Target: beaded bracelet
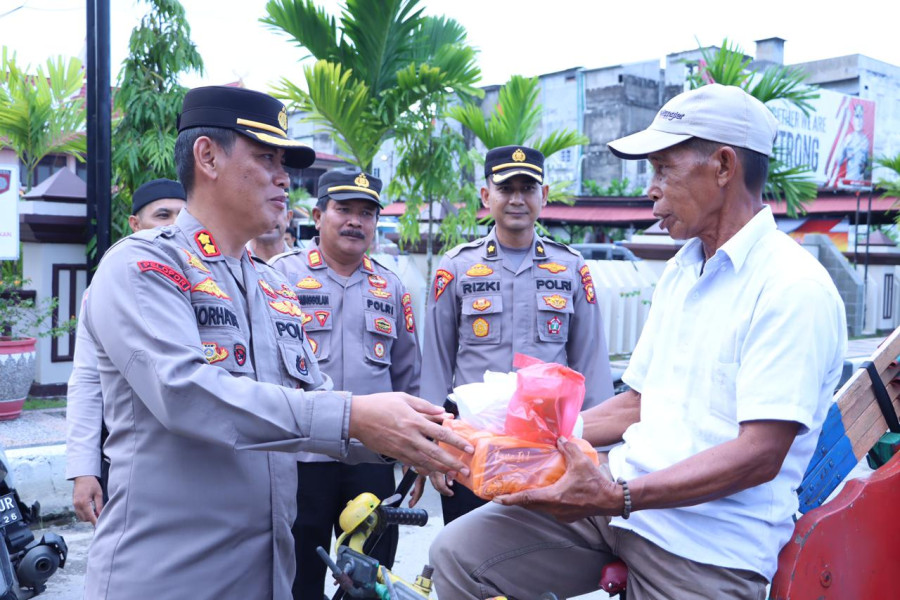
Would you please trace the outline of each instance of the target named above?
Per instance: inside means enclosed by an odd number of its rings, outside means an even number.
[[[623,489],[624,500],[624,504],[623,509],[621,516],[624,519],[628,519],[631,513],[632,509],[631,497],[629,488],[627,482],[621,478],[617,478],[617,484],[621,485]]]

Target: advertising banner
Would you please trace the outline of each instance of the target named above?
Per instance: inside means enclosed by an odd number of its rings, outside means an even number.
[[[0,164],[0,260],[16,260],[19,256],[19,225],[18,206],[19,176],[17,164]]]
[[[775,145],[780,159],[790,167],[805,167],[814,172],[814,178],[820,188],[841,189],[857,189],[871,185],[875,124],[876,102],[827,90],[819,90],[820,98],[811,101],[813,109],[808,116],[791,104],[783,100],[767,103],[779,122],[779,132]]]

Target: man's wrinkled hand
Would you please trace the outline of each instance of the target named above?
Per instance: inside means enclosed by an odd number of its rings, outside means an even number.
[[[80,521],[87,521],[96,526],[97,519],[103,507],[103,495],[99,480],[93,476],[80,476],[74,478],[73,500],[76,516]]]
[[[443,409],[424,400],[401,392],[391,392],[367,395],[353,396],[350,418],[350,435],[377,453],[392,457],[415,468],[418,473],[425,474],[435,471],[443,473],[460,472],[468,474],[468,469],[461,461],[439,446],[436,442],[442,442],[467,453],[473,453],[474,449],[465,439],[439,424],[448,416]]]
[[[566,471],[560,479],[548,486],[495,497],[492,501],[505,505],[516,505],[546,513],[563,522],[573,522],[583,518],[601,515],[617,515],[622,512],[623,500],[620,488],[612,479],[605,463],[596,467],[577,445],[560,437],[557,446],[566,461]]]

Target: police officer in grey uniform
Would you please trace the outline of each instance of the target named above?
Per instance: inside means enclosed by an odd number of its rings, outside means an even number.
[[[240,88],[208,87],[189,91],[184,100],[175,152],[179,178],[187,191],[187,207],[172,226],[139,232],[119,242],[102,259],[85,306],[85,326],[95,339],[109,436],[104,448],[111,460],[109,499],[99,519],[88,558],[85,597],[93,599],[226,598],[288,600],[295,566],[290,528],[295,516],[296,462],[293,452],[310,450],[346,460],[376,460],[381,453],[428,470],[463,467],[427,440],[440,437],[443,429],[424,415],[427,402],[399,393],[356,396],[331,390],[331,381],[321,373],[307,338],[289,334],[303,323],[296,293],[278,272],[250,258],[244,247],[249,240],[272,227],[283,209],[289,179],[285,167],[305,168],[314,160],[314,151],[286,137],[287,117],[282,103],[264,94]]]
[[[373,241],[381,203],[381,180],[356,168],[341,168],[324,173],[318,181],[318,203],[312,212],[319,235],[306,248],[278,255],[269,264],[284,274],[293,285],[304,314],[302,321],[321,370],[333,380],[335,387],[357,394],[396,391],[418,395],[421,360],[415,329],[410,295],[395,273],[365,254]],[[293,591],[295,600],[323,597],[326,566],[316,555],[316,546],[329,547],[333,530],[340,532],[338,518],[346,503],[365,491],[384,499],[393,493],[395,485],[392,465],[371,464],[347,465],[320,454],[303,453],[298,464],[298,516],[293,528],[297,553],[297,575]],[[392,568],[398,537],[397,526],[391,526],[383,533],[376,549],[366,552],[388,568]]]
[[[504,372],[512,370],[516,352],[568,366],[585,375],[585,409],[613,396],[607,348],[591,275],[581,255],[567,246],[536,234],[534,224],[547,201],[548,187],[544,183],[544,157],[539,151],[523,146],[509,146],[491,149],[485,156],[485,186],[481,190],[482,203],[496,222],[488,236],[459,246],[445,254],[436,272],[424,331],[422,396],[440,405],[455,386],[482,380],[485,370]],[[445,524],[484,503],[458,482],[448,487],[442,475],[430,478],[434,486],[441,492]]]
[[[96,343],[86,330],[80,318],[76,331],[76,342],[73,360],[73,368],[68,382],[67,393],[66,478],[73,481],[73,504],[77,518],[95,524],[107,498],[106,486],[108,478],[109,463],[101,454],[101,444],[107,434],[103,426],[101,389],[96,357]],[[172,224],[185,205],[186,200],[185,191],[179,182],[163,178],[150,181],[138,187],[132,195],[132,210],[128,220],[132,232]]]

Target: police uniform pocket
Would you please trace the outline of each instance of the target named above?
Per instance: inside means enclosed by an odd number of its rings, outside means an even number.
[[[291,377],[302,382],[309,384],[315,384],[315,379],[312,372],[310,361],[305,352],[303,344],[279,341],[277,344],[286,370]]]
[[[536,329],[538,340],[542,342],[559,343],[565,343],[569,336],[569,326],[570,316],[574,311],[572,296],[568,294],[556,292],[538,292],[536,296],[537,309],[536,313],[537,317]]]
[[[502,329],[502,295],[467,296],[462,298],[461,315],[460,341],[469,344],[499,344],[501,340]]]
[[[217,366],[235,374],[240,375],[254,371],[249,356],[248,346],[239,332],[216,327],[200,327],[201,346],[205,358],[209,364]]]
[[[376,364],[387,366],[391,365],[391,350],[394,340],[397,336],[395,319],[380,313],[365,311],[365,318],[366,330],[363,337],[364,352],[367,359]]]

